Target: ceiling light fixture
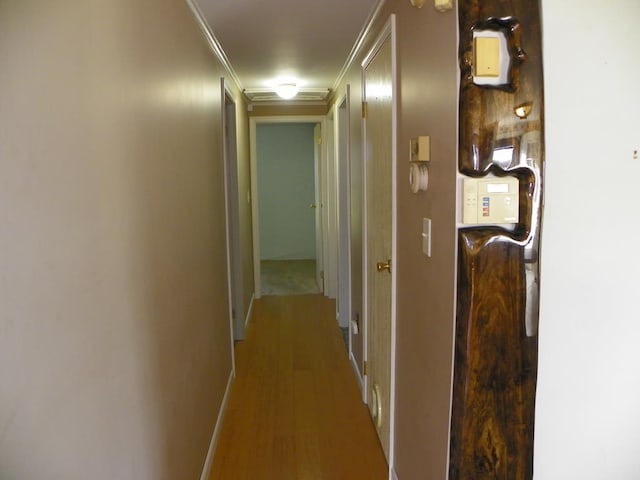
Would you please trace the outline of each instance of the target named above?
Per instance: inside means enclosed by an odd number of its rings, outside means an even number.
[[[292,99],[296,96],[298,92],[298,88],[297,84],[293,83],[281,83],[275,87],[275,92],[276,90],[277,95],[286,100]]]

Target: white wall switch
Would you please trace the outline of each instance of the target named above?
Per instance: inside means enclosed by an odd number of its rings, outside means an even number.
[[[431,257],[431,219],[427,218],[423,218],[422,225],[423,223],[422,230],[422,247],[423,253],[429,257]]]

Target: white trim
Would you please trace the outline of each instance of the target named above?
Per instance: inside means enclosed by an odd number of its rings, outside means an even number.
[[[361,392],[363,392],[364,386],[364,379],[360,371],[360,369],[356,359],[352,352],[349,354],[349,358],[351,363],[359,385]],[[364,404],[365,402],[364,394],[362,398]]]
[[[232,234],[230,209],[229,174],[227,163],[227,137],[225,133],[225,126],[227,121],[226,114],[226,99],[228,94],[224,77],[221,77],[220,81],[221,93],[221,135],[222,139],[221,144],[222,150],[223,166],[225,210],[226,249],[228,309],[230,332],[230,339],[232,372],[235,376],[234,332],[235,328],[233,315],[234,281],[233,268],[231,254]],[[234,98],[230,96],[231,100],[235,102]]]
[[[366,39],[379,16],[386,0],[379,0],[373,8],[358,36],[355,43],[338,75],[332,90],[336,91],[356,59],[360,54]]]
[[[253,261],[254,263],[254,298],[261,299],[260,256],[259,221],[258,189],[257,174],[257,159],[256,136],[256,121],[252,116],[250,119],[250,130],[249,134],[250,140],[250,178],[251,200],[252,222]]]
[[[366,57],[361,63],[362,71],[362,83],[365,87],[362,100],[366,100],[366,93],[365,70],[375,57],[386,40],[391,39],[392,87],[392,142],[391,169],[392,205],[391,209],[392,221],[392,242],[391,263],[393,267],[391,271],[391,305],[390,372],[389,401],[389,476],[391,480],[395,457],[395,401],[396,339],[397,295],[397,174],[398,98],[396,14],[391,14]],[[363,193],[364,197],[363,206],[363,295],[364,325],[364,358],[368,361],[368,338],[369,300],[368,259],[367,218],[368,214],[367,195],[368,188],[366,158],[366,142],[363,146]],[[366,123],[363,118],[363,141],[366,141]],[[368,388],[367,376],[365,376],[365,393]]]
[[[454,255],[452,268],[454,273],[453,278],[453,312],[451,354],[450,388],[449,395],[448,440],[447,445],[446,468],[446,476],[445,480],[449,479],[450,466],[451,460],[451,442],[452,428],[453,406],[453,396],[455,365],[456,339],[457,307],[458,281],[458,266],[459,228],[456,224],[454,238]],[[457,104],[460,105],[460,86],[461,82],[460,67],[458,63],[457,85],[456,90]],[[456,195],[456,218],[460,218],[459,213],[462,207],[461,202],[461,195]],[[458,9],[455,9],[456,20],[457,38],[460,38],[459,25],[459,16]],[[456,115],[456,130],[459,136],[460,126],[460,115]],[[459,144],[457,141],[455,145],[456,153],[455,158],[457,164],[459,157]],[[457,175],[460,175],[458,168],[456,168]],[[461,183],[457,183],[459,189]]]
[[[248,100],[247,104],[256,107],[276,106],[280,107],[303,106],[322,106],[326,107],[330,103],[327,101],[299,101],[295,100],[264,101],[250,102]]]
[[[208,480],[212,468],[214,455],[223,419],[225,415],[231,388],[235,375],[233,371],[230,373],[225,392],[220,408],[214,429],[211,439],[210,444],[203,468],[201,475],[200,480]]]
[[[391,341],[390,376],[390,427],[389,464],[390,478],[393,480],[392,472],[395,466],[395,423],[396,361],[396,334],[397,316],[397,247],[398,243],[397,238],[398,227],[397,223],[398,197],[397,159],[398,145],[398,102],[399,98],[398,85],[398,68],[396,16],[392,14],[389,20],[391,33],[392,77],[392,155],[392,263],[396,268],[392,268],[391,315]]]
[[[391,480],[398,480],[398,477],[394,469],[392,467],[390,470],[390,476]]]
[[[348,328],[348,352],[352,353],[352,338],[350,325],[352,316],[352,284],[351,219],[351,193],[350,189],[351,181],[350,169],[351,159],[351,139],[350,116],[351,112],[350,101],[350,85],[346,84],[344,93],[339,96],[334,106],[335,130],[335,155],[337,163],[337,200],[338,268],[338,293],[337,312],[342,313],[342,317],[338,316],[339,326]],[[341,158],[341,149],[344,145],[344,158]],[[345,279],[341,274],[343,267],[345,271]],[[340,115],[344,104],[344,115]],[[341,286],[340,280],[346,284]],[[347,239],[343,244],[343,238]],[[342,226],[346,227],[344,232]]]
[[[351,87],[349,83],[345,87],[345,105],[346,113],[345,117],[347,134],[346,145],[347,176],[346,180],[347,186],[347,196],[346,200],[347,210],[346,215],[347,233],[348,243],[347,247],[348,275],[348,307],[347,312],[349,316],[347,320],[349,336],[349,352],[352,353],[352,347],[353,341],[351,329],[351,322],[353,315],[353,271],[352,230],[351,225],[352,219],[351,210],[352,210],[351,187],[351,166],[352,162],[351,151],[352,136],[351,135]]]
[[[282,99],[276,91],[276,88],[262,87],[255,88],[246,88],[243,92],[250,102],[257,104],[261,104],[264,102],[281,102]],[[320,102],[325,105],[327,104],[327,98],[330,92],[329,88],[304,87],[300,87],[297,94],[295,96],[295,101],[302,102],[312,101],[316,102]]]
[[[322,212],[324,217],[323,232],[324,238],[323,251],[324,273],[324,295],[332,299],[338,299],[338,248],[337,221],[337,161],[335,149],[335,121],[332,108],[325,117],[325,122],[322,128],[322,148],[323,154],[321,158],[323,171],[322,177],[323,197],[324,198]]]
[[[254,297],[257,299],[261,298],[261,280],[260,278],[261,270],[260,259],[259,212],[257,154],[256,135],[256,128],[258,123],[320,123],[324,132],[325,126],[326,116],[265,116],[263,117],[250,117],[249,121],[250,151],[250,168],[252,224],[254,272]]]
[[[185,2],[192,12],[198,25],[204,34],[214,54],[226,69],[238,88],[241,90],[243,89],[242,84],[239,78],[229,60],[220,43],[215,36],[204,15],[197,4],[195,0],[185,0]]]
[[[367,153],[366,136],[366,122],[363,116],[361,116],[361,123],[362,161],[361,165],[362,187],[361,197],[362,205],[362,275],[362,308],[361,327],[362,343],[363,347],[362,352],[363,362],[365,366],[368,360],[368,323],[369,309],[368,304],[369,276],[367,268],[369,252],[367,234],[368,228],[367,215],[368,217],[367,195],[367,190],[368,186],[366,160]],[[361,73],[361,86],[362,100],[364,103],[366,96],[365,67],[363,62]],[[363,392],[363,400],[366,405],[369,400],[368,389],[368,375],[364,373]]]
[[[253,311],[255,295],[252,295],[247,313],[247,315],[245,321],[245,328],[248,326],[251,319],[251,316]]]

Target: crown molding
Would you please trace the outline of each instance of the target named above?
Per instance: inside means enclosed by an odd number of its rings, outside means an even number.
[[[336,80],[332,89],[335,92],[344,79],[347,73],[361,52],[364,45],[365,41],[372,29],[381,12],[386,0],[378,0],[377,4],[373,8],[368,18],[360,32],[349,55]]]
[[[246,88],[243,92],[250,102],[258,104],[265,104],[264,102],[290,102],[279,97],[274,88]],[[328,88],[321,88],[301,87],[292,101],[299,102],[320,102],[326,105],[326,101],[330,91]]]
[[[197,23],[203,32],[213,52],[222,64],[238,87],[242,91],[243,87],[239,78],[229,60],[221,45],[215,36],[211,28],[195,0],[184,0],[192,12]]]

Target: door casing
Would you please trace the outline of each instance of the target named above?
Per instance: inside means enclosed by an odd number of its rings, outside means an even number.
[[[389,443],[388,456],[390,479],[393,471],[394,458],[395,390],[396,314],[397,297],[396,293],[397,283],[397,135],[398,114],[397,110],[397,64],[396,17],[392,14],[381,31],[375,43],[361,64],[363,85],[366,85],[365,71],[367,67],[374,59],[387,40],[391,45],[392,108],[391,157],[391,263],[391,278],[390,353],[389,403]],[[376,262],[380,259],[373,258],[369,251],[368,242],[368,225],[367,220],[370,210],[367,179],[368,175],[367,154],[367,122],[363,119],[363,150],[365,157],[363,165],[363,297],[364,335],[364,361],[369,363],[369,331],[371,283],[370,274],[368,267],[371,262]],[[371,387],[369,375],[365,375],[363,393],[365,401],[368,405],[371,401],[369,393]],[[365,91],[362,100],[366,100]]]
[[[259,206],[257,169],[257,147],[256,136],[257,124],[262,123],[315,123],[320,124],[323,132],[326,130],[326,117],[322,116],[267,116],[263,117],[250,117],[250,154],[251,188],[252,228],[254,271],[254,296],[256,299],[261,297],[261,268],[260,263],[261,257],[260,253],[259,220]],[[324,249],[321,244],[320,258],[316,259],[318,263],[322,264],[322,256],[324,256]],[[324,190],[324,180],[320,179],[320,187]],[[326,225],[322,221],[321,226],[324,232]],[[324,145],[322,145],[322,153],[324,156]],[[317,210],[320,210],[320,205],[317,204]],[[316,172],[321,171],[318,168]]]
[[[339,98],[335,105],[334,123],[335,127],[335,154],[337,169],[337,223],[338,241],[337,258],[338,262],[337,303],[338,320],[340,327],[348,327],[349,336],[348,349],[350,357],[352,352],[351,343],[352,344],[350,323],[351,315],[351,224],[350,179],[350,130],[349,126],[350,112],[350,86],[347,84],[345,93]]]
[[[231,89],[227,86],[224,78],[221,78],[221,116],[224,180],[227,248],[227,268],[231,346],[233,371],[235,376],[235,358],[233,344],[235,339],[240,339],[244,338],[245,329],[243,283],[242,278],[242,263],[240,247],[239,202],[237,159],[236,118],[235,114],[236,102]]]

